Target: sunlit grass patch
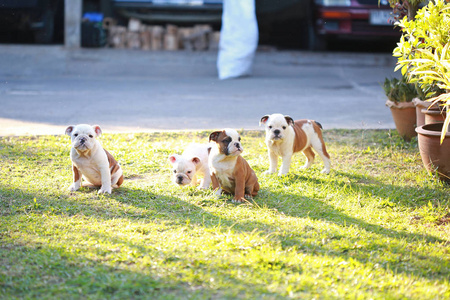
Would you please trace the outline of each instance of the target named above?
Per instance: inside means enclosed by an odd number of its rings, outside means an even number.
[[[244,298],[262,299],[299,298],[445,299],[450,297],[449,186],[436,180],[426,172],[422,166],[416,142],[406,143],[394,132],[382,130],[331,130],[324,133],[333,168],[329,175],[321,174],[322,164],[320,158],[309,170],[300,170],[305,160],[301,154],[294,156],[290,174],[283,177],[261,174],[269,167],[263,133],[259,131],[242,131],[243,155],[256,172],[261,186],[258,196],[244,204],[233,204],[227,196],[217,198],[211,190],[175,186],[170,180],[170,165],[166,158],[172,153],[181,153],[190,142],[206,142],[209,132],[182,132],[139,134],[105,134],[99,140],[123,166],[125,181],[122,187],[113,191],[112,195],[98,195],[96,190],[85,187],[75,193],[67,191],[72,177],[69,156],[70,143],[67,136],[11,137],[0,139],[0,291],[4,298],[88,298],[209,299],[213,298],[226,299]]]

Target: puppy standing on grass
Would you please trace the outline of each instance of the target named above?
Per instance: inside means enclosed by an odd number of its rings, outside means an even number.
[[[205,189],[209,188],[211,181],[208,160],[208,153],[211,148],[211,144],[197,144],[193,143],[188,146],[181,155],[173,154],[169,156],[169,160],[173,167],[173,182],[181,186],[190,184],[194,186],[197,184],[197,178],[199,174],[202,178],[198,189]]]
[[[209,163],[213,185],[213,189],[217,189],[216,195],[220,195],[224,191],[230,194],[234,194],[234,198],[233,202],[241,202],[245,201],[245,196],[251,197],[256,196],[259,189],[259,184],[255,173],[244,158],[240,155],[243,151],[240,141],[240,137],[236,130],[230,129],[226,129],[222,131],[216,131],[210,134],[209,140],[217,144],[211,148],[209,156]]]
[[[70,153],[70,157],[72,161],[73,177],[73,183],[69,188],[70,191],[77,191],[81,186],[82,177],[92,185],[100,187],[98,193],[107,193],[111,194],[112,187],[119,187],[123,182],[123,174],[120,166],[110,153],[103,149],[100,143],[96,138],[101,135],[102,131],[98,125],[92,126],[84,124],[67,127],[65,133],[71,137],[72,144],[72,148]]]
[[[322,134],[322,126],[318,122],[310,120],[299,120],[295,121],[289,116],[284,116],[280,114],[274,114],[270,115],[266,115],[261,118],[260,123],[265,125],[266,135],[265,141],[268,148],[270,163],[269,170],[264,173],[271,174],[277,172],[278,156],[282,156],[282,165],[278,175],[288,174],[293,153],[302,151],[306,157],[306,162],[303,168],[309,168],[314,161],[315,155],[312,149],[316,151],[324,162],[324,168],[321,173],[330,173],[330,157],[326,149]]]

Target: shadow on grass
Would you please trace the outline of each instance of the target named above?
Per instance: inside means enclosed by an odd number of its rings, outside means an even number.
[[[322,179],[290,174],[289,181],[286,185],[294,184],[299,181],[305,181],[312,182],[316,185],[330,187],[330,190],[345,190],[350,196],[367,195],[380,199],[380,207],[392,206],[397,206],[411,208],[416,208],[424,205],[434,198],[439,197],[443,199],[440,203],[442,205],[450,205],[450,199],[447,195],[450,188],[442,191],[438,191],[434,188],[430,187],[408,186],[403,186],[391,184],[386,184],[371,176],[354,174],[333,170],[337,176],[335,178],[326,180]]]
[[[376,264],[388,270],[396,267],[396,272],[428,279],[440,279],[448,274],[448,261],[434,255],[421,255],[412,247],[405,248],[401,241],[413,244],[418,241],[434,244],[441,244],[447,242],[432,236],[396,231],[349,216],[318,199],[309,198],[287,193],[280,194],[263,188],[259,196],[254,201],[261,206],[264,202],[268,208],[276,208],[279,214],[296,218],[306,218],[323,221],[345,228],[355,227],[368,233],[374,240],[364,242],[357,236],[351,238],[337,234],[328,235],[325,242],[318,241],[314,243],[310,242],[312,235],[309,233],[324,231],[324,228],[305,227],[304,231],[288,230],[284,233],[272,235],[272,239],[279,242],[284,249],[293,247],[299,251],[314,255],[358,260],[362,264]],[[1,205],[3,216],[20,214],[61,215],[69,218],[83,216],[100,220],[128,219],[132,222],[142,220],[146,222],[163,221],[172,226],[184,225],[188,222],[194,226],[210,228],[219,226],[227,229],[233,227],[233,231],[250,234],[257,230],[263,235],[280,232],[279,226],[257,221],[240,221],[238,216],[234,218],[225,218],[206,211],[203,207],[180,199],[177,195],[169,193],[165,195],[154,193],[148,190],[123,187],[114,191],[111,196],[101,197],[96,196],[97,191],[86,189],[74,194],[66,194],[55,200],[50,197],[40,199],[41,205],[36,207],[31,203],[14,208],[8,207],[7,201]],[[133,244],[129,240],[97,233],[94,227],[89,234],[98,238],[100,244],[111,239],[116,243],[126,245],[143,254],[153,251],[151,247]],[[376,194],[379,189],[365,183],[361,188],[357,182],[365,178],[359,176],[340,174],[349,178],[355,183],[350,183],[357,192],[359,188],[372,192],[378,197],[386,197],[382,192]],[[292,174],[291,181],[304,180],[314,180],[317,185],[330,184],[319,179],[312,179]],[[270,200],[288,196],[291,206],[284,206]],[[221,200],[212,200],[206,195],[206,201],[201,205],[212,205],[223,204]],[[163,286],[171,286],[171,278],[160,277],[157,281]],[[416,267],[412,269],[407,265],[402,265],[402,259],[413,260]],[[94,270],[96,265],[102,269],[106,267],[102,262],[92,261],[88,263]],[[11,196],[0,183],[0,192],[5,200]],[[387,185],[382,188],[394,189],[400,192],[405,188]],[[33,199],[36,195],[24,194],[21,199]],[[43,252],[53,251],[44,245],[38,245]],[[66,258],[62,256],[54,263],[65,264]],[[92,196],[82,201],[77,195]],[[81,264],[86,259],[81,259],[74,264]],[[346,183],[337,183],[341,189]],[[178,262],[182,264],[188,264],[187,260]],[[300,203],[294,209],[292,203]],[[378,185],[381,183],[373,181],[372,185]],[[387,237],[389,244],[383,242]],[[194,194],[203,192],[195,190]],[[145,278],[152,275],[141,275]],[[248,209],[257,209],[255,206]],[[342,240],[342,245],[338,244]]]
[[[61,299],[65,297],[69,299],[79,298],[100,299],[134,299],[138,298],[153,299],[179,299],[189,295],[193,297],[206,298],[202,294],[210,295],[207,288],[203,287],[190,286],[177,276],[171,276],[167,278],[152,269],[151,260],[158,255],[146,247],[145,254],[147,263],[141,264],[141,268],[131,271],[126,269],[132,263],[125,261],[117,261],[114,265],[87,258],[83,253],[69,252],[67,248],[56,248],[40,243],[31,244],[27,241],[27,245],[16,244],[0,244],[0,258],[3,276],[0,275],[0,290],[5,297],[36,299],[44,297]]]
[[[40,203],[37,207],[31,200],[37,195],[21,192],[22,206],[8,207],[8,201],[0,203],[2,214],[8,226],[0,236],[0,261],[5,268],[6,280],[0,281],[0,288],[4,293],[17,296],[36,297],[53,291],[57,297],[74,295],[106,297],[110,295],[122,299],[143,296],[152,299],[172,297],[178,299],[188,296],[198,299],[207,299],[224,294],[240,295],[245,293],[244,280],[228,276],[229,266],[214,266],[195,257],[179,258],[170,251],[166,252],[156,243],[143,244],[124,238],[113,229],[104,233],[89,224],[89,220],[93,218],[100,222],[117,220],[121,218],[140,225],[163,221],[166,226],[176,227],[185,224],[189,219],[193,226],[212,227],[220,224],[230,229],[235,221],[222,218],[208,212],[198,206],[184,201],[175,196],[159,195],[146,190],[123,188],[115,190],[111,196],[101,196],[95,199],[90,198],[83,202],[75,195],[96,196],[97,189],[84,188],[76,193],[71,193],[57,199],[39,196]],[[97,251],[91,249],[98,258],[92,260],[83,250],[83,245],[58,244],[61,246],[50,246],[46,240],[58,240],[58,236],[52,232],[52,223],[45,222],[53,216],[59,218],[84,220],[83,235],[90,239],[95,239],[100,246]],[[222,272],[235,291],[220,290],[209,286],[198,277],[189,280],[164,268],[155,267],[155,261],[164,264],[176,264],[202,272],[217,268],[213,273],[217,277]],[[0,183],[0,194],[2,198],[15,197],[4,186]],[[125,248],[124,253],[119,250],[105,248],[106,244],[115,244]],[[20,222],[19,215],[23,215],[32,225]],[[65,226],[58,221],[55,228],[56,232]],[[122,206],[112,205],[111,201],[117,201]],[[267,295],[278,295],[265,289]],[[106,207],[100,203],[110,201]],[[18,270],[26,270],[25,274]]]

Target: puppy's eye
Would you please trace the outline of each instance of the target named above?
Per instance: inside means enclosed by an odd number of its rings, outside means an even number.
[[[93,138],[93,135],[89,135],[90,138]]]
[[[175,170],[173,170],[173,173],[177,173],[177,171]]]
[[[241,137],[239,137],[238,139],[239,143],[241,141]]]
[[[287,129],[286,128],[286,126],[282,126],[283,130]]]
[[[191,171],[187,171],[187,174],[191,174]]]
[[[268,126],[269,129],[272,129],[272,126]]]
[[[77,137],[78,135],[79,134],[75,133],[74,136]]]

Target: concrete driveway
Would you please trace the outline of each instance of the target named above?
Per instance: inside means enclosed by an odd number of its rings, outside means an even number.
[[[290,115],[295,119],[305,118],[316,119],[326,128],[395,128],[388,108],[384,105],[385,97],[380,84],[387,77],[394,76],[393,71],[395,60],[390,53],[315,53],[303,51],[261,51],[256,54],[253,77],[221,81],[217,79],[216,64],[217,52],[150,52],[131,50],[105,49],[83,49],[70,52],[59,46],[0,45],[0,136],[32,134],[62,134],[67,125],[80,123],[99,124],[107,132],[136,132],[140,131],[217,129],[228,127],[239,129],[258,129],[258,122],[263,115],[277,112]]]

